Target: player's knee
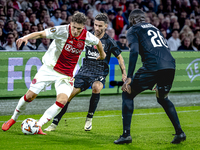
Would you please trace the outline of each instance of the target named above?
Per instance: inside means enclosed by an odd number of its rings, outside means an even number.
[[[33,93],[35,92],[29,91],[24,95],[24,99],[29,102],[33,101],[37,96],[37,94]]]
[[[93,86],[92,89],[92,93],[100,93],[101,89],[101,87],[97,86]]]
[[[57,101],[62,104],[65,105],[67,103],[68,97],[66,94],[62,93],[58,95],[57,96]]]
[[[167,85],[165,86],[157,86],[157,97],[162,99],[166,98],[171,88],[171,85]]]

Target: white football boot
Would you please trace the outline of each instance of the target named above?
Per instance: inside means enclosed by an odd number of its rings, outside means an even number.
[[[87,116],[85,123],[85,126],[84,127],[85,131],[90,131],[92,128],[92,118],[88,118]]]
[[[57,126],[57,125],[54,124],[54,123],[50,123],[52,124],[45,129],[43,130],[46,131],[55,131]]]

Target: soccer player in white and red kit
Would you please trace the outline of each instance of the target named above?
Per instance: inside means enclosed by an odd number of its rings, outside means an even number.
[[[2,130],[7,131],[16,121],[20,113],[25,109],[27,104],[36,98],[39,93],[46,88],[49,84],[55,83],[55,87],[57,96],[56,102],[52,106],[48,108],[40,119],[37,124],[38,124],[40,128],[38,134],[46,134],[41,130],[42,125],[50,121],[53,117],[57,115],[67,102],[68,99],[73,89],[74,80],[73,77],[73,72],[79,58],[79,56],[84,49],[85,46],[90,45],[96,45],[100,55],[97,59],[104,59],[106,55],[104,51],[100,40],[92,34],[84,29],[84,26],[87,19],[83,13],[79,12],[73,15],[72,21],[69,25],[57,26],[43,30],[45,31],[35,32],[21,38],[16,41],[16,43],[19,48],[24,41],[26,46],[28,39],[47,38],[54,39],[49,48],[45,54],[42,59],[43,64],[33,79],[29,89],[25,95],[21,97],[11,118],[11,119],[2,125]]]

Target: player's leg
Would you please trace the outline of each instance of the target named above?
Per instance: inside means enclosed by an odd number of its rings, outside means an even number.
[[[181,127],[177,113],[175,108],[173,104],[169,99],[168,96],[169,91],[170,93],[171,86],[173,82],[175,71],[176,70],[161,70],[163,71],[159,71],[158,76],[161,76],[159,77],[158,77],[156,93],[157,100],[158,102],[163,108],[168,116],[174,127],[176,133],[174,138],[172,142],[171,143],[177,144],[186,139],[186,136]],[[164,80],[161,79],[165,78],[164,79]]]
[[[99,81],[95,81],[92,85],[92,95],[90,99],[90,101],[88,113],[86,118],[85,125],[84,127],[85,131],[90,131],[92,128],[92,119],[98,104],[100,97],[100,91],[101,91],[103,87],[103,83]]]
[[[68,82],[73,82],[69,79],[64,79],[66,80],[60,79],[62,80],[57,80],[55,83],[55,87],[57,95],[57,99],[55,103],[47,109],[43,115],[38,122],[38,124],[40,127],[49,121],[58,114],[67,102],[68,98],[69,96],[70,98],[71,93],[73,90],[73,85],[72,85]]]
[[[16,123],[16,121],[18,118],[18,117],[22,111],[23,112],[26,108],[26,105],[32,101],[37,97],[37,94],[33,92],[30,90],[28,90],[26,94],[20,98],[20,99],[16,107],[12,116],[10,120],[9,120],[5,123],[2,125],[2,129],[3,131],[7,131],[12,125]]]
[[[115,140],[114,143],[117,144],[131,143],[132,141],[131,134],[130,136],[130,131],[132,116],[134,109],[134,97],[136,96],[143,91],[147,89],[151,89],[155,83],[155,82],[152,77],[154,76],[154,73],[148,72],[144,72],[146,71],[142,68],[140,68],[132,79],[132,81],[129,87],[132,89],[127,91],[131,91],[131,93],[125,92],[122,93],[122,110],[123,128],[123,133],[118,140]]]
[[[93,118],[93,116],[97,107],[100,97],[100,91],[101,91],[103,87],[103,83],[99,81],[95,81],[92,85],[92,95],[90,99],[90,103],[88,112],[87,117],[89,118]]]
[[[132,141],[132,139],[130,135],[130,131],[132,116],[134,109],[134,99],[133,101],[134,97],[139,93],[133,90],[132,91],[130,95],[128,92],[122,92],[122,113],[123,129],[123,133],[118,140],[115,140],[114,143],[117,144],[131,143]]]
[[[59,114],[55,116],[50,126],[49,126],[45,129],[43,130],[46,131],[54,131],[56,128],[62,117],[66,112],[69,104],[70,102],[73,98],[74,97],[81,92],[81,89],[79,88],[73,88],[73,91],[70,96],[66,104],[62,109]]]
[[[47,128],[46,127],[45,131],[51,131],[55,130],[57,126],[56,123],[55,124],[56,120],[57,120],[63,116],[67,109],[69,104],[73,97],[74,97],[81,92],[87,90],[85,89],[89,88],[90,85],[88,81],[88,77],[83,76],[78,74],[75,76],[74,87],[73,91],[68,100],[68,101],[63,109],[60,111],[63,111],[59,113],[58,116],[55,117],[52,124]],[[54,121],[55,120],[55,123]]]
[[[42,66],[35,76],[32,82],[28,91],[25,95],[21,97],[19,101],[13,114],[11,119],[2,125],[2,130],[7,131],[16,121],[21,111],[25,110],[27,104],[36,98],[36,97],[45,86],[46,88],[46,84],[50,84],[50,82],[43,82],[44,76],[44,72],[46,72],[45,68],[46,67]],[[37,78],[38,80],[35,79]]]
[[[57,94],[57,99],[55,103],[46,110],[43,115],[39,120],[37,124],[38,124],[38,126],[42,127],[42,125],[43,125],[49,121],[59,113],[64,106],[67,101],[68,97],[66,94],[62,93],[61,92],[58,96]],[[41,134],[43,134],[42,132]]]

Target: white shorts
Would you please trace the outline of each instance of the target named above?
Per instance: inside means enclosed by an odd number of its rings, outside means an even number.
[[[73,89],[74,83],[74,78],[60,73],[54,70],[53,69],[53,68],[44,64],[43,64],[39,70],[36,74],[30,86],[29,90],[30,90],[35,93],[38,94],[48,86],[54,83],[55,83],[55,87],[56,93],[57,95],[61,93],[63,93],[65,94],[69,97],[71,94]]]

